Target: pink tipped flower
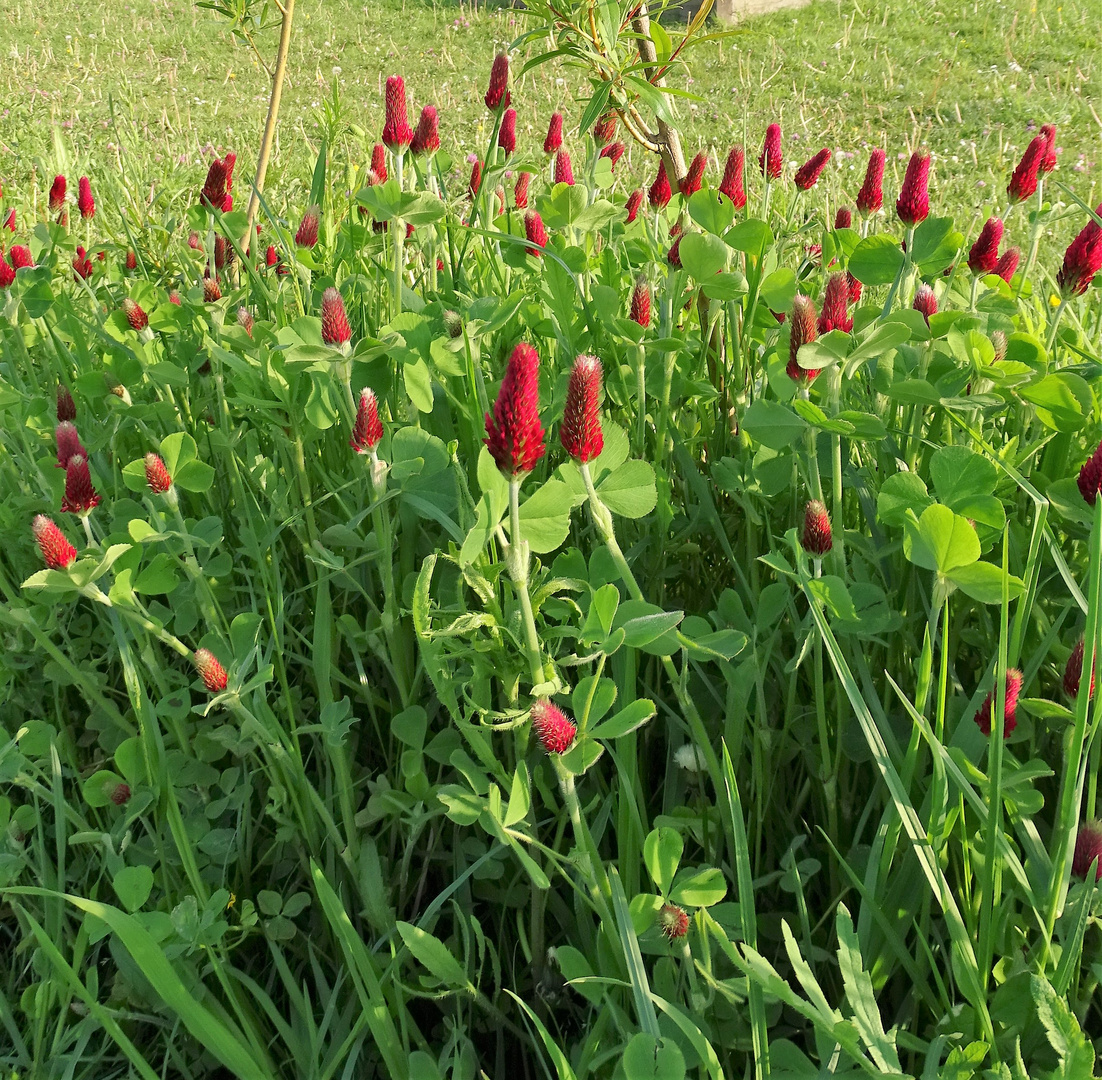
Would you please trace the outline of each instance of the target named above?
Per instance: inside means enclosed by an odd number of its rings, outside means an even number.
[[[863,216],[867,217],[881,208],[883,201],[882,185],[886,159],[885,150],[875,147],[871,152],[865,178],[856,200],[857,211]]]
[[[595,124],[593,128],[593,136],[597,145],[602,147],[611,142],[616,133],[618,117],[614,111],[609,111],[602,115]]]
[[[626,151],[626,147],[623,142],[617,141],[608,144],[601,149],[599,157],[609,159],[613,170]]]
[[[481,187],[482,179],[482,163],[476,159],[472,164],[471,172],[468,187],[468,195],[472,200],[476,198]]]
[[[516,146],[516,126],[517,114],[515,109],[509,108],[504,111],[499,131],[498,144],[508,156],[515,152]]]
[[[682,268],[682,261],[680,255],[680,245],[683,235],[679,233],[676,237],[667,254],[667,262],[671,267],[678,268]]]
[[[700,190],[707,162],[707,153],[699,152],[692,160],[685,176],[680,182],[680,191],[683,197],[688,197]]]
[[[810,384],[820,373],[821,369],[805,369],[798,364],[798,353],[800,346],[817,340],[817,315],[814,303],[807,295],[797,294],[794,298],[790,321],[791,331],[789,350],[790,354],[786,372],[791,379],[801,385]]]
[[[644,200],[644,193],[642,189],[634,189],[628,198],[626,205],[626,224],[635,221]]]
[[[575,182],[572,170],[570,155],[565,149],[559,149],[554,159],[553,182],[557,184],[564,183],[573,186]]]
[[[361,392],[350,445],[358,455],[374,455],[376,447],[383,435],[383,429],[379,414],[377,397],[370,388],[364,388]]]
[[[808,190],[816,184],[832,155],[830,149],[824,147],[800,167],[795,175],[795,183],[797,188],[801,190]]]
[[[906,226],[913,227],[925,220],[929,213],[928,179],[931,159],[929,155],[914,152],[909,161],[896,207],[898,217]]]
[[[73,422],[76,418],[76,406],[70,390],[63,384],[59,384],[57,388],[56,401],[56,415],[59,422]]]
[[[168,298],[169,302],[175,306],[182,306],[182,301],[178,290],[172,289],[169,293]]]
[[[222,299],[222,291],[221,286],[217,278],[205,277],[203,281],[204,302],[209,303],[214,303]]]
[[[99,504],[100,498],[92,483],[87,458],[78,454],[70,458],[66,467],[66,476],[63,500],[60,511],[85,516]]]
[[[818,334],[821,335],[835,329],[849,333],[853,326],[853,318],[848,314],[849,284],[846,273],[840,272],[831,275],[826,288],[817,326]]]
[[[1102,268],[1102,227],[1092,218],[1071,243],[1066,250],[1062,266],[1057,276],[1057,284],[1062,296],[1066,299],[1085,293],[1093,278]],[[1102,217],[1102,203],[1094,212]]]
[[[632,293],[630,309],[630,319],[645,328],[650,327],[652,299],[650,287],[646,278],[642,275],[637,279]]]
[[[679,906],[671,903],[666,903],[660,909],[657,920],[659,929],[669,942],[673,942],[684,938],[688,933],[690,922],[687,912]]]
[[[29,248],[24,245],[13,244],[9,252],[9,257],[12,267],[17,270],[21,268],[32,268],[34,264]]]
[[[316,205],[312,205],[307,210],[294,237],[296,245],[300,247],[312,248],[318,243],[320,220],[320,208]]]
[[[781,177],[783,167],[782,144],[782,135],[780,126],[775,123],[769,125],[764,139],[762,152],[759,158],[759,167],[768,181],[776,180]]]
[[[834,230],[852,228],[852,212],[848,207],[842,206],[837,209],[835,217],[834,226]]]
[[[129,324],[133,330],[140,332],[148,327],[148,317],[143,308],[130,298],[125,298],[122,302],[121,308]]]
[[[1040,171],[1045,174],[1051,173],[1056,168],[1056,128],[1053,124],[1041,125],[1040,132],[1046,139],[1045,153],[1040,164]]]
[[[440,148],[440,141],[438,127],[438,116],[437,109],[431,105],[426,105],[422,109],[417,127],[414,132],[410,145],[411,152],[416,155],[432,154]]]
[[[58,174],[54,179],[50,189],[48,205],[51,213],[56,213],[62,210],[65,204],[67,189],[67,182],[65,176]]]
[[[95,202],[92,193],[89,179],[86,177],[80,177],[78,185],[78,199],[77,203],[80,214],[83,219],[90,219],[94,217],[95,209]]]
[[[15,282],[16,276],[15,269],[8,263],[6,258],[0,255],[0,289],[8,289]]]
[[[518,175],[514,190],[514,205],[517,210],[528,208],[528,195],[531,178],[531,174],[527,172],[522,172]]]
[[[648,201],[651,206],[657,209],[662,209],[666,207],[672,198],[672,188],[668,177],[664,160],[660,158],[658,170],[654,181],[648,190]]]
[[[1097,861],[1095,880],[1102,880],[1102,825],[1098,822],[1080,823],[1074,848],[1072,864],[1072,875],[1086,880],[1093,864]]]
[[[921,312],[928,326],[931,316],[938,313],[938,303],[935,292],[930,285],[922,283],[916,291],[912,306],[914,310]]]
[[[1044,135],[1038,135],[1029,143],[1008,184],[1007,192],[1012,204],[1026,200],[1036,192],[1041,164],[1044,159],[1047,146],[1047,141]]]
[[[172,486],[172,480],[165,463],[161,457],[155,453],[150,452],[145,455],[144,466],[147,483],[151,491],[155,494],[162,494],[168,492]]]
[[[525,235],[530,245],[526,249],[528,254],[541,258],[548,241],[548,235],[539,213],[532,208],[524,214],[524,221]]]
[[[999,259],[994,272],[1009,284],[1020,262],[1020,249],[1016,247],[1009,247]]]
[[[55,570],[67,570],[76,559],[77,551],[69,542],[57,524],[50,518],[42,513],[33,519],[32,532],[47,568]]]
[[[90,277],[93,271],[93,263],[82,246],[78,246],[72,264],[75,276],[85,280]]]
[[[563,139],[563,115],[556,110],[551,116],[543,147],[545,154],[554,155],[561,147]]]
[[[385,121],[382,134],[382,141],[392,152],[401,153],[412,142],[413,133],[408,122],[405,85],[403,77],[396,75],[387,77],[385,92]]]
[[[1089,505],[1094,506],[1097,499],[1098,492],[1102,486],[1102,442],[1092,455],[1083,465],[1077,479],[1077,485],[1084,499]]]
[[[502,107],[509,107],[511,96],[508,88],[509,84],[509,60],[507,52],[501,51],[496,54],[493,62],[487,91],[484,100],[487,108],[491,111],[495,111]]]
[[[225,690],[228,683],[228,676],[224,667],[211,651],[205,648],[200,648],[194,652],[193,660],[197,671],[208,692],[217,694]]]
[[[999,261],[998,248],[1003,232],[1003,221],[993,217],[986,220],[979,236],[970,249],[968,259],[968,266],[972,273],[978,276],[994,273]]]
[[[554,704],[546,698],[541,698],[531,706],[532,728],[545,752],[549,754],[562,754],[573,744],[577,731],[576,725]]]
[[[851,305],[855,305],[859,303],[862,295],[863,287],[862,282],[847,271],[846,276],[849,295],[849,301]]]
[[[111,802],[117,806],[122,806],[131,798],[131,790],[128,784],[121,782],[112,786],[108,792],[108,796]]]
[[[544,430],[540,422],[538,408],[538,354],[530,345],[521,342],[514,349],[509,359],[504,379],[494,406],[493,416],[487,413],[485,419],[487,435],[484,442],[501,472],[514,480],[532,470],[545,453]]]
[[[744,207],[746,203],[746,196],[744,178],[745,154],[744,148],[740,145],[735,145],[729,152],[719,190],[730,199],[736,210]]]
[[[812,500],[806,505],[804,524],[801,540],[801,544],[805,551],[814,556],[820,558],[832,549],[832,531],[830,519],[825,505],[820,500]]]
[[[321,305],[322,339],[325,344],[339,348],[349,342],[351,335],[351,330],[346,314],[341,294],[334,286],[324,290]]]
[[[1004,722],[1003,737],[1008,739],[1016,727],[1016,709],[1023,676],[1019,670],[1011,668],[1006,671],[1004,699]],[[975,721],[984,735],[990,736],[992,728],[993,690],[987,696],[975,716]]]
[[[1068,698],[1073,700],[1077,698],[1081,681],[1085,650],[1085,641],[1081,637],[1070,654],[1066,665],[1062,683],[1064,692]],[[1088,696],[1093,697],[1095,689],[1095,680],[1093,670],[1092,674]]]
[[[384,183],[388,178],[388,174],[386,156],[386,147],[381,143],[376,143],[373,147],[370,172],[374,178],[374,183],[379,184]]]
[[[204,249],[200,238],[198,232],[193,230],[189,234],[187,243],[190,249],[202,252]]]
[[[577,358],[569,379],[563,417],[560,429],[560,441],[571,458],[580,464],[586,463],[600,455],[604,445],[599,413],[599,407],[602,382],[602,365],[595,356],[582,355]]]
[[[57,454],[57,468],[66,468],[72,458],[79,455],[87,458],[88,454],[81,442],[76,426],[69,418],[59,423],[55,431]]]

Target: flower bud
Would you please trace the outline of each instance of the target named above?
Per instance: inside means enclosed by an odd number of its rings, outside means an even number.
[[[584,464],[600,455],[604,445],[599,413],[600,398],[602,383],[602,369],[600,361],[594,356],[581,355],[576,360],[569,379],[562,423],[560,427],[560,441],[571,458],[577,463]]]
[[[157,454],[150,452],[145,455],[144,466],[147,483],[152,493],[157,494],[165,494],[172,486],[172,480],[164,460]]]
[[[545,752],[549,754],[561,754],[570,748],[576,737],[577,727],[559,708],[546,698],[541,698],[531,706],[532,728]]]
[[[806,505],[804,524],[801,540],[802,547],[810,554],[820,558],[832,549],[832,531],[830,519],[825,505],[820,500],[812,500]]]

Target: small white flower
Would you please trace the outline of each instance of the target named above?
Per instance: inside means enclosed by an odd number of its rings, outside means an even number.
[[[705,760],[701,751],[694,744],[685,744],[676,751],[674,757],[678,766],[690,772],[697,773],[703,771],[705,767]]]

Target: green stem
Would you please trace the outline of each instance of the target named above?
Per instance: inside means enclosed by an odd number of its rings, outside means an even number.
[[[507,563],[521,609],[525,641],[525,650],[528,658],[533,687],[542,684],[545,680],[540,648],[528,586],[529,555],[527,543],[521,538],[519,510],[519,496],[520,478],[514,476],[509,479],[510,539],[507,555]]]
[[[1068,297],[1062,297],[1056,311],[1053,316],[1049,330],[1046,347],[1047,351],[1051,355],[1055,345],[1057,332],[1060,320],[1069,301]]]
[[[395,318],[402,313],[402,290],[404,271],[404,252],[405,224],[399,217],[391,220],[390,226],[392,234],[394,258],[392,306]],[[404,154],[400,149],[395,156],[395,175],[400,195],[403,188],[403,174]]]

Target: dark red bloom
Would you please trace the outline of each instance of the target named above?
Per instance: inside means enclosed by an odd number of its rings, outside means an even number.
[[[1012,174],[1007,190],[1011,203],[1016,203],[1026,200],[1036,192],[1041,164],[1044,159],[1048,141],[1044,135],[1038,135],[1030,142],[1019,163]]]
[[[92,193],[89,179],[86,177],[80,177],[78,184],[78,199],[77,203],[80,214],[83,219],[90,219],[94,216],[95,210],[95,203]]]
[[[57,466],[65,469],[72,458],[79,455],[87,458],[88,454],[81,442],[76,426],[70,419],[66,419],[59,423],[55,431],[55,436],[57,452]]]
[[[857,209],[860,214],[867,216],[877,211],[881,208],[883,201],[882,183],[886,159],[885,150],[875,147],[871,152],[865,178],[856,200]]]
[[[670,266],[677,268],[682,268],[682,262],[679,249],[682,238],[682,234],[678,233],[667,253],[667,261]]]
[[[680,190],[683,197],[688,197],[700,190],[707,161],[707,153],[699,152],[692,160],[685,175],[680,182]]]
[[[16,273],[14,268],[7,262],[6,258],[0,255],[0,289],[8,289],[14,282],[16,278]]]
[[[846,275],[849,294],[849,301],[851,305],[855,305],[859,303],[862,295],[863,287],[862,283],[847,270]]]
[[[172,486],[172,480],[165,463],[161,457],[155,453],[150,452],[145,455],[144,466],[147,483],[151,491],[155,494],[162,494],[168,491]]]
[[[1081,637],[1070,654],[1066,665],[1062,683],[1064,692],[1068,698],[1073,700],[1077,698],[1081,681],[1085,650],[1085,641]],[[1088,696],[1093,697],[1095,689],[1095,679],[1093,671]]]
[[[144,310],[136,302],[129,298],[125,298],[122,302],[121,308],[126,317],[128,322],[133,330],[140,332],[148,327],[148,317]]]
[[[485,419],[487,436],[484,442],[499,469],[512,480],[531,471],[545,454],[544,431],[540,422],[538,408],[538,354],[530,345],[521,342],[514,349],[509,359],[505,376],[494,406],[493,416],[487,413]]]
[[[472,200],[476,198],[480,189],[482,180],[482,165],[480,161],[476,160],[472,165],[468,188],[468,195]]]
[[[834,329],[842,330],[848,334],[853,328],[853,318],[848,314],[849,284],[846,272],[833,273],[828,281],[817,326],[818,334],[822,335]]]
[[[994,272],[1000,276],[1005,282],[1010,283],[1016,271],[1020,261],[1020,249],[1016,247],[1009,247],[999,259]]]
[[[372,454],[383,435],[383,427],[379,416],[378,403],[376,396],[370,388],[364,388],[361,392],[350,445],[358,454]]]
[[[569,379],[563,417],[560,427],[560,441],[571,458],[579,463],[586,463],[600,455],[604,445],[599,413],[600,398],[602,383],[602,369],[600,361],[594,356],[581,355],[576,360]]]
[[[222,270],[228,265],[232,265],[236,255],[235,250],[231,242],[225,236],[217,235],[215,238],[215,265],[217,270]]]
[[[1092,455],[1083,465],[1077,479],[1077,485],[1084,499],[1089,505],[1094,506],[1097,499],[1098,492],[1102,486],[1102,442]]]
[[[380,184],[385,182],[388,178],[388,174],[386,158],[386,147],[381,143],[376,143],[373,147],[370,171],[370,176],[374,178],[371,182],[373,184]]]
[[[516,126],[517,114],[515,109],[509,108],[504,112],[499,130],[498,144],[504,151],[507,157],[516,151]]]
[[[413,139],[413,133],[408,122],[405,85],[402,77],[397,75],[387,77],[385,91],[385,121],[382,134],[382,142],[393,152],[403,152]]]
[[[59,212],[64,206],[67,192],[67,182],[65,176],[58,174],[54,179],[50,189],[48,206],[51,213]]]
[[[559,708],[546,698],[541,698],[531,706],[532,728],[545,752],[549,754],[563,754],[572,744],[576,736],[576,726]]]
[[[826,506],[819,500],[811,500],[806,504],[801,544],[805,551],[814,556],[820,558],[832,549],[832,528]]]
[[[730,199],[736,210],[744,207],[746,203],[746,196],[744,180],[745,150],[741,145],[735,145],[729,152],[719,190]]]
[[[913,227],[925,220],[929,213],[928,179],[931,159],[929,155],[914,152],[909,161],[896,207],[898,216],[905,225]]]
[[[526,247],[528,254],[541,258],[548,241],[548,236],[540,215],[535,209],[529,209],[524,216],[525,236],[531,246]]]
[[[780,126],[775,123],[769,125],[764,139],[762,152],[759,158],[759,167],[768,181],[779,179],[782,173],[783,164],[782,147],[782,135]]]
[[[644,200],[644,193],[642,189],[634,189],[628,198],[626,205],[626,223],[630,223],[635,220]]]
[[[57,388],[56,401],[56,415],[59,422],[73,422],[76,417],[76,406],[70,390],[63,384],[59,384]]]
[[[320,208],[316,205],[312,205],[306,211],[294,238],[297,246],[309,248],[313,248],[318,243],[320,220]]]
[[[282,265],[280,257],[278,252],[274,245],[269,245],[266,252],[265,259],[267,268],[278,268]]]
[[[613,170],[623,155],[626,151],[626,147],[623,142],[617,141],[608,144],[601,149],[599,157],[609,159]]]
[[[927,284],[923,283],[917,288],[913,302],[912,307],[923,314],[925,320],[928,326],[931,316],[938,312],[938,304],[936,296],[932,288]]]
[[[14,244],[10,249],[8,257],[14,269],[27,268],[33,267],[34,263],[29,248],[24,245]]]
[[[125,259],[125,269],[129,271],[137,270],[137,262],[136,253],[132,250],[128,250]]]
[[[616,132],[618,119],[617,114],[612,110],[602,115],[595,124],[593,128],[593,136],[597,145],[602,147],[611,142]]]
[[[554,154],[561,148],[563,137],[563,115],[557,111],[551,115],[548,129],[543,148],[546,154]]]
[[[203,281],[204,298],[204,302],[209,303],[214,303],[222,298],[222,292],[220,284],[217,278],[206,277]]]
[[[414,132],[410,145],[411,152],[416,155],[433,154],[440,146],[437,109],[431,105],[426,105],[422,109],[417,127]]]
[[[522,172],[518,175],[514,191],[514,205],[516,209],[525,209],[528,205],[528,194],[531,178],[531,174],[527,172]]]
[[[123,805],[131,798],[131,790],[128,784],[121,782],[111,786],[108,796],[113,804],[117,806]]]
[[[663,935],[671,942],[682,939],[687,935],[689,928],[689,917],[685,910],[678,905],[667,903],[661,907],[658,917],[658,926]]]
[[[57,524],[50,518],[42,513],[33,519],[32,532],[47,568],[57,570],[66,570],[76,559],[77,551],[69,542]]]
[[[1045,153],[1040,165],[1040,172],[1047,174],[1053,171],[1056,166],[1056,126],[1049,124],[1041,125],[1040,132],[1046,139]]]
[[[795,184],[799,190],[808,190],[816,184],[822,172],[832,156],[829,148],[823,148],[798,169],[795,175]]]
[[[230,161],[231,155],[227,155],[226,159],[215,158],[210,164],[205,182],[200,194],[200,204],[210,210],[222,210],[232,183],[231,176],[235,157]]]
[[[993,273],[998,264],[998,246],[1001,241],[1003,230],[1003,222],[997,218],[989,218],[985,223],[978,238],[969,250],[968,265],[973,274],[982,275]]]
[[[1023,676],[1019,670],[1012,668],[1007,670],[1004,692],[1004,722],[1003,737],[1008,738],[1016,728],[1016,709]],[[975,721],[984,735],[990,736],[992,728],[993,690],[987,696],[975,716]]]
[[[1093,864],[1098,860],[1095,876],[1095,880],[1102,880],[1102,824],[1095,822],[1080,823],[1073,852],[1072,869],[1073,875],[1086,880]]]
[[[652,299],[650,287],[646,278],[641,275],[636,282],[632,294],[630,308],[630,319],[645,328],[650,327]]]
[[[498,52],[495,56],[492,67],[487,91],[484,98],[486,106],[489,110],[494,111],[503,106],[508,107],[512,98],[508,88],[509,82],[509,60],[507,52]]]
[[[205,648],[199,648],[194,654],[193,660],[198,673],[207,690],[212,693],[219,693],[225,690],[228,683],[228,676],[224,667],[211,651]]]
[[[75,276],[85,280],[91,276],[93,269],[93,263],[82,246],[78,246],[72,264]]]
[[[837,209],[834,224],[834,229],[849,229],[852,225],[852,213],[848,207],[842,206]]]
[[[564,149],[558,149],[554,160],[553,183],[564,183],[573,186],[575,182],[569,153]]]
[[[800,346],[817,340],[817,315],[814,302],[804,294],[797,294],[794,298],[790,321],[791,331],[789,350],[790,356],[785,370],[789,377],[800,384],[811,383],[820,373],[821,369],[805,369],[798,364],[798,353]]]
[[[657,209],[661,209],[667,206],[672,197],[672,188],[668,177],[664,160],[660,159],[657,173],[654,181],[648,190],[648,201],[651,206]]]
[[[1061,269],[1057,276],[1057,284],[1063,297],[1068,298],[1084,294],[1093,278],[1102,268],[1102,227],[1092,218],[1067,248]],[[1102,203],[1094,212],[1102,217]]]
[[[351,330],[346,314],[341,294],[334,286],[324,290],[321,305],[322,339],[325,344],[339,348],[350,340]]]
[[[70,458],[67,464],[64,494],[61,506],[61,511],[85,516],[100,503],[100,498],[92,483],[87,459],[83,455],[77,454]]]

